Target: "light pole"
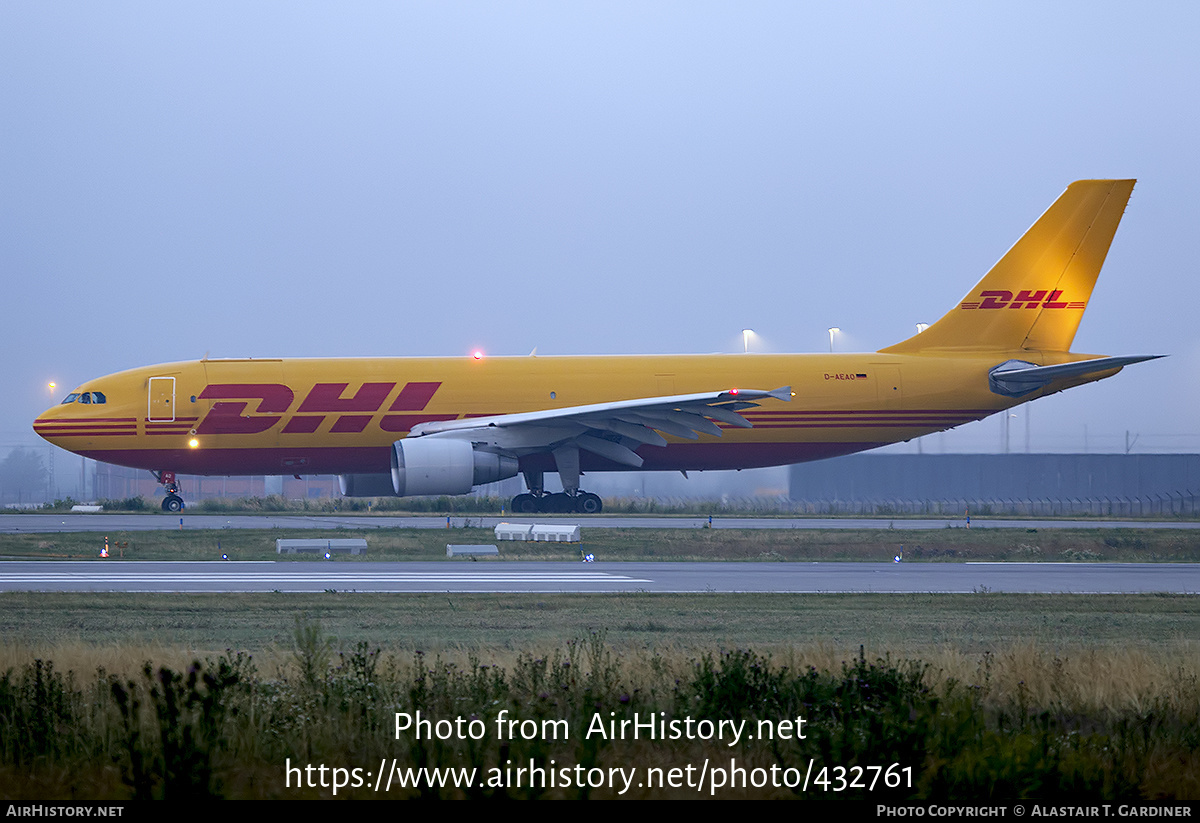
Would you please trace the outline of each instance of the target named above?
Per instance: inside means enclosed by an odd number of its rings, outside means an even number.
[[[1005,411],[1003,436],[1004,442],[1004,453],[1009,455],[1010,451],[1009,420],[1017,417],[1017,415],[1008,411]]]
[[[47,496],[51,502],[55,498],[54,462],[54,447],[50,445],[48,449],[47,472]],[[50,381],[47,386],[52,402],[55,395],[56,387],[56,382]]]
[[[836,333],[840,333],[840,328],[836,327],[832,327],[828,329],[829,335],[829,339],[830,353],[833,353],[834,349],[834,338]]]
[[[744,353],[748,353],[748,343],[750,335],[754,332],[750,329],[743,329],[742,332],[744,347]]]

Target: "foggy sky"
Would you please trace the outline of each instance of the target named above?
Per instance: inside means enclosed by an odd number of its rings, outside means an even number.
[[[742,328],[754,328],[764,351],[825,351],[830,325],[843,329],[838,350],[876,350],[947,312],[1074,179],[1135,176],[1139,181],[1074,344],[1076,352],[1172,355],[1032,405],[1031,442],[1035,451],[1082,451],[1085,427],[1092,451],[1121,450],[1126,429],[1141,435],[1136,450],[1199,450],[1197,297],[1200,7],[1193,3],[327,3],[51,3],[8,1],[0,9],[0,237],[7,399],[0,406],[0,446],[40,442],[29,427],[39,412],[86,379],[151,363],[224,356],[491,355],[739,351]],[[1002,445],[996,418],[925,440],[926,451],[995,450]],[[1013,420],[1013,448],[1024,445],[1024,423]]]

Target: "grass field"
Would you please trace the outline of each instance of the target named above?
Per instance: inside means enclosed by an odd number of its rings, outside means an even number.
[[[659,648],[692,651],[750,647],[766,651],[796,646],[824,646],[843,655],[857,654],[861,644],[871,653],[925,654],[943,649],[972,655],[1029,643],[1057,653],[1090,648],[1169,650],[1200,642],[1200,598],[1185,595],[865,594],[370,594],[341,592],[317,594],[234,594],[0,593],[0,632],[8,649],[49,650],[59,645],[177,647],[188,652],[218,653],[228,648],[257,652],[290,645],[295,616],[307,613],[346,649],[362,640],[391,650],[498,650],[545,646],[601,630],[617,648]]]

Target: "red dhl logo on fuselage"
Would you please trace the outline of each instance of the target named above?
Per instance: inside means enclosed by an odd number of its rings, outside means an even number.
[[[209,384],[197,398],[217,400],[196,429],[196,434],[255,434],[267,431],[281,421],[294,404],[295,395],[291,388],[283,384],[263,383],[241,383],[237,384]],[[318,383],[310,390],[281,431],[290,434],[312,434],[332,412],[337,416],[329,431],[333,433],[361,433],[391,395],[397,382],[363,383],[352,396],[345,396],[350,383]],[[379,423],[381,430],[391,432],[407,432],[420,422],[457,419],[458,414],[394,414],[390,412],[422,412],[440,386],[441,382],[408,382],[396,394]],[[257,400],[253,415],[246,415],[246,407]]]
[[[965,301],[960,304],[961,309],[1000,309],[1005,308],[1018,309],[1022,308],[1069,309],[1084,309],[1087,301],[1060,301],[1063,290],[1040,290],[1020,290],[1014,298],[1013,292],[1004,290],[986,290],[979,292],[980,301]]]

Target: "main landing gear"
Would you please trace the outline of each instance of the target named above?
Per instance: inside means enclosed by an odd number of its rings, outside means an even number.
[[[571,471],[572,462],[570,453],[560,454],[560,450],[556,450],[555,455],[563,482],[564,493],[547,494],[544,489],[543,471],[527,471],[523,472],[529,492],[515,496],[511,502],[511,510],[517,514],[559,513],[599,514],[602,510],[602,499],[595,494],[581,491],[578,485],[579,476],[577,453],[575,450],[574,471]]]
[[[166,471],[152,472],[158,482],[163,485],[166,493],[161,505],[163,511],[174,513],[180,512],[185,506],[184,500],[180,495],[175,473]]]
[[[574,496],[565,493],[543,494],[525,493],[514,497],[511,502],[511,510],[518,514],[557,513],[599,514],[602,510],[602,499],[593,493],[579,492]]]

